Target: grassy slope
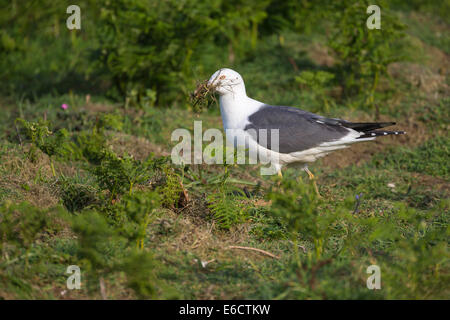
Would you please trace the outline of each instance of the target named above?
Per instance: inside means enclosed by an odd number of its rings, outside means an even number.
[[[311,207],[316,206],[320,217],[316,222],[319,228],[329,222],[333,230],[323,254],[318,256],[308,230],[303,230],[294,239],[287,236],[288,225],[283,224],[276,213],[283,205],[271,210],[267,197],[271,185],[277,185],[269,178],[260,178],[258,169],[246,166],[229,168],[232,177],[261,183],[261,188],[248,187],[253,194],[253,208],[247,221],[228,230],[220,229],[204,201],[205,195],[186,186],[192,197],[190,203],[184,210],[164,208],[148,227],[143,250],[153,252],[158,266],[155,271],[159,280],[157,298],[180,297],[189,299],[282,298],[448,298],[448,252],[444,234],[448,231],[449,179],[448,164],[450,141],[448,134],[448,86],[437,78],[439,69],[448,67],[447,49],[432,47],[448,44],[440,39],[432,41],[433,32],[423,33],[419,27],[412,29],[411,40],[424,51],[420,63],[403,66],[393,79],[396,89],[385,96],[380,118],[396,120],[399,127],[409,133],[403,137],[388,137],[373,143],[362,144],[334,154],[312,166],[324,199],[320,201],[311,199]],[[12,121],[20,115],[32,120],[44,115],[58,127],[67,127],[70,131],[87,130],[87,120],[101,113],[119,108],[98,100],[86,105],[81,97],[64,96],[44,99],[35,104],[3,101],[2,108],[7,114],[1,119],[0,178],[0,203],[27,201],[38,208],[50,208],[46,215],[58,214],[57,207],[64,202],[58,184],[51,174],[48,157],[38,152],[33,163],[26,154],[28,147],[19,145]],[[68,224],[54,217],[51,225],[33,243],[28,250],[20,250],[15,257],[2,256],[0,267],[0,298],[102,298],[97,283],[84,286],[82,290],[65,291],[66,265],[81,263],[77,258],[77,239]],[[192,128],[194,120],[201,120],[210,127],[221,127],[217,109],[197,115],[182,109],[153,109],[141,114],[122,111],[126,119],[123,133],[111,133],[110,142],[116,152],[126,151],[141,159],[151,152],[161,155],[170,152],[170,132],[179,127]],[[301,92],[293,83],[292,65],[283,57],[274,57],[270,48],[263,48],[261,55],[237,67],[248,79],[249,94],[264,101],[283,104],[295,104],[305,100],[313,112],[318,108],[307,92]],[[300,66],[320,66],[329,61],[319,44],[303,43],[307,51],[299,50],[296,43],[299,39],[287,37],[287,45],[292,47],[291,53]],[[57,173],[80,185],[95,189],[95,180],[82,163],[75,161],[56,161]],[[104,274],[105,291],[108,298],[135,298],[136,294],[127,283],[125,274],[120,271]],[[382,291],[366,290],[366,267],[378,263],[382,269]],[[344,114],[346,118],[357,120],[373,120],[373,112],[349,109],[338,105],[329,114]],[[417,85],[408,72],[419,65],[430,69],[421,76],[440,82],[435,86]],[[248,246],[262,249],[277,255],[280,259],[273,259],[257,253],[236,249],[228,249],[230,245]],[[105,249],[111,259],[122,259],[123,246],[111,244]],[[223,166],[201,167],[205,180],[224,171]],[[283,179],[288,182],[299,178],[308,183],[304,174],[288,168]],[[281,192],[300,192],[308,200],[311,195],[310,191],[283,184]],[[437,234],[433,247],[425,249],[423,242],[426,233]],[[69,119],[57,107],[64,102],[70,103]],[[362,194],[358,212],[353,214],[356,194]],[[428,54],[440,53],[441,61],[428,59]],[[277,83],[271,85],[267,79],[277,79]],[[372,229],[375,222],[384,228]],[[194,167],[191,174],[198,173],[199,167]],[[441,30],[439,24],[429,27]],[[404,19],[418,20],[412,15]],[[209,261],[205,268],[200,261]],[[347,246],[348,241],[358,242]]]

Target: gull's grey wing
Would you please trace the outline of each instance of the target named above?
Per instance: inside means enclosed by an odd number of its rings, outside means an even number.
[[[270,129],[279,129],[279,153],[288,153],[306,150],[317,146],[325,142],[329,142],[338,140],[349,134],[350,130],[343,125],[345,121],[338,119],[331,119],[292,107],[264,105],[256,112],[249,116],[249,122],[244,129],[253,135],[250,129],[256,130],[256,135],[255,139],[260,142],[260,137],[258,133],[260,129],[267,129],[267,148],[271,149]]]

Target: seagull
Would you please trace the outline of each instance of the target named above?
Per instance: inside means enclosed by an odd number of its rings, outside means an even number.
[[[393,122],[374,122],[368,123],[352,122],[336,118],[327,118],[295,107],[281,106],[274,106],[258,101],[247,96],[244,81],[241,75],[232,69],[222,68],[214,73],[210,78],[206,86],[214,92],[218,93],[219,97],[220,110],[224,128],[227,133],[231,132],[246,139],[233,139],[235,145],[247,148],[254,146],[258,147],[258,156],[276,156],[275,171],[282,178],[281,168],[290,164],[300,165],[307,174],[314,185],[316,191],[320,196],[313,173],[308,169],[308,164],[334,151],[349,147],[354,143],[373,140],[377,137],[381,136],[405,134],[405,131],[394,131],[376,130],[396,124]],[[278,129],[278,148],[271,147],[270,138],[260,136],[258,132],[270,132],[271,129]]]

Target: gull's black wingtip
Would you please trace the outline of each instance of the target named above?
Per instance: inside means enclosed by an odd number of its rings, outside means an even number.
[[[394,125],[397,123],[395,122],[373,122],[363,123],[353,122],[343,121],[341,122],[344,127],[350,128],[357,131],[364,132],[370,132],[376,129],[378,129]]]

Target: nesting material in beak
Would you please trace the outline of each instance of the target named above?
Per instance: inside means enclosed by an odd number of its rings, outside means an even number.
[[[215,89],[216,85],[211,85],[208,80],[204,80],[198,84],[195,90],[191,95],[191,99],[193,102],[193,107],[194,111],[196,110],[201,111],[203,105],[209,106],[209,105],[208,101],[211,96],[213,100],[217,102],[213,94]],[[197,110],[196,108],[197,104],[199,104],[199,108]]]

